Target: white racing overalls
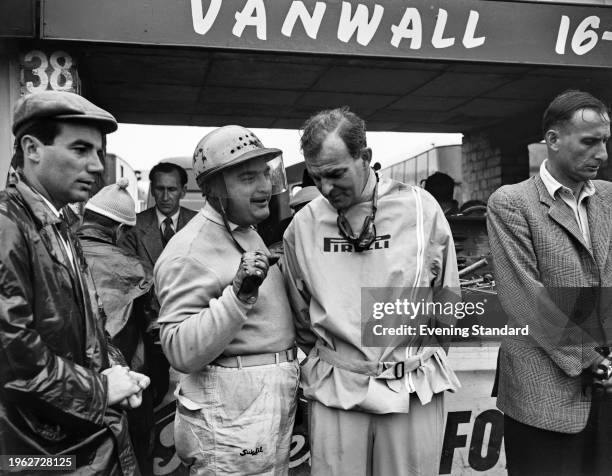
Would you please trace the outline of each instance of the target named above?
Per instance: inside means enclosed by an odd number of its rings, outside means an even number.
[[[193,474],[211,475],[232,474],[282,475],[287,473],[299,375],[294,346],[295,338],[291,311],[280,271],[277,266],[270,267],[255,304],[246,304],[237,299],[231,284],[240,262],[241,254],[225,227],[221,216],[207,204],[167,245],[155,267],[155,284],[160,304],[160,336],[163,349],[171,365],[182,374],[176,392],[178,401],[175,422],[175,440],[177,453]],[[266,249],[262,239],[253,228],[229,224],[234,236],[244,250]]]

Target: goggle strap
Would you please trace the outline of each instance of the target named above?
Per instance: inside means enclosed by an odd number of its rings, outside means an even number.
[[[363,251],[365,249],[374,241],[376,236],[375,217],[377,210],[379,175],[375,170],[376,182],[372,197],[372,210],[370,215],[366,216],[360,233],[358,237],[356,237],[348,220],[342,211],[338,211],[337,225],[342,236],[353,245],[357,252]],[[365,248],[359,245],[359,243],[364,241],[366,233],[370,232],[369,231],[371,225],[374,230],[374,236]]]

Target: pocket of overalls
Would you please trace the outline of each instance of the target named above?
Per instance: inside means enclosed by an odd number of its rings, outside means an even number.
[[[238,370],[220,371],[218,375],[218,404],[215,421],[215,456],[217,469],[222,472],[245,474],[265,474],[273,470],[275,464],[281,415],[281,405],[282,399],[279,393],[278,379],[270,368],[266,369],[260,367]]]
[[[213,462],[214,436],[214,426],[207,414],[203,409],[191,410],[183,405],[180,401],[177,401],[177,407],[174,424],[174,440],[176,453],[183,463],[189,466],[196,464],[202,467],[207,467]]]

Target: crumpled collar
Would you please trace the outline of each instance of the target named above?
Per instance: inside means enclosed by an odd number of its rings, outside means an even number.
[[[376,175],[373,169],[368,166],[368,177],[365,186],[357,200],[355,204],[371,201],[374,189],[376,185]]]
[[[548,159],[545,159],[540,166],[540,177],[552,199],[556,201],[556,192],[560,190],[565,190],[570,192],[573,197],[574,195],[573,191],[556,180],[548,170],[547,165]],[[595,194],[595,188],[591,180],[587,180],[583,184],[579,192],[577,199],[578,203],[582,203],[582,200]]]
[[[16,183],[15,187],[27,205],[31,210],[35,218],[40,222],[42,226],[46,226],[49,224],[56,224],[62,221],[60,217],[56,216],[42,198],[42,196],[31,187],[25,178],[21,177],[19,182]]]
[[[90,223],[86,223],[81,226],[77,232],[77,237],[82,238],[90,239],[96,241],[114,245],[114,234],[108,230],[101,226],[96,224]]]

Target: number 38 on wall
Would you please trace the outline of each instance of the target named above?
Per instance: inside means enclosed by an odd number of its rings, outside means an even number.
[[[61,51],[53,52],[48,58],[47,54],[39,50],[32,50],[22,56],[21,67],[21,87],[23,93],[35,93],[50,89],[58,91],[65,91],[78,92],[78,81],[75,62],[69,53]]]

